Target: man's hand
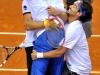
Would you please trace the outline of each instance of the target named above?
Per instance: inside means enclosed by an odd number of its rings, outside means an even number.
[[[31,56],[32,60],[36,60],[37,58],[37,53],[34,49],[31,54]]]
[[[58,12],[57,8],[55,8],[51,6],[49,6],[48,8],[48,12],[51,16],[52,15],[58,16],[60,13],[60,9]]]
[[[53,19],[52,19],[50,20],[49,21],[49,28],[53,28],[51,29],[55,28],[58,28],[59,26],[59,22],[57,20]]]
[[[45,27],[48,28],[52,28],[52,29],[60,27],[59,26],[59,22],[57,20],[53,19],[46,19],[44,22]]]

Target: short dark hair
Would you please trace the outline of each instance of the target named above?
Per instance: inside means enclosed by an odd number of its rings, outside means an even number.
[[[83,2],[83,3],[80,8],[81,8],[82,15],[80,16],[79,20],[83,22],[90,21],[92,19],[92,15],[93,11],[92,5],[86,2]]]
[[[78,0],[67,0],[67,4],[70,5],[71,5],[76,1]],[[92,0],[81,0],[84,2],[90,4],[94,1]]]
[[[70,5],[71,5],[76,1],[78,0],[67,0],[67,4]]]

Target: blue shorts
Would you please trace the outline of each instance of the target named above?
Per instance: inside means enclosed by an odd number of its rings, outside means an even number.
[[[31,75],[45,75],[47,70],[48,65],[49,63],[50,69],[49,67],[50,73],[50,75],[62,75],[62,71],[64,60],[63,61],[63,56],[55,58],[49,58],[51,59],[47,58],[41,58],[33,61],[32,64],[32,68]],[[46,32],[43,32],[42,35],[39,36],[34,43],[34,50],[38,51],[39,52],[45,52],[55,49],[51,47],[48,43],[46,39]]]

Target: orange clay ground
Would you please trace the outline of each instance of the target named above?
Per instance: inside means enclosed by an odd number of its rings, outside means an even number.
[[[24,33],[25,31],[24,27],[22,14],[21,9],[21,4],[22,0],[0,0],[0,32],[19,32]],[[27,71],[25,71],[26,69],[26,61],[25,52],[23,48],[22,50],[20,50],[16,51],[8,61],[8,62],[1,68],[6,69],[6,70],[2,71],[0,67],[0,75],[27,75]],[[100,47],[100,37],[98,37],[94,36],[89,39],[89,44],[90,52],[92,63],[93,68],[92,71],[93,73],[90,75],[100,75],[100,73],[94,73],[94,71],[99,72],[100,72],[100,51],[99,53]],[[100,14],[100,5],[99,0],[94,0],[93,5],[94,10],[93,15],[93,22],[92,27],[93,35],[100,35],[100,30],[99,26],[100,20],[99,22]],[[1,35],[0,33],[0,46],[1,44],[6,45],[13,46],[20,43],[24,38],[24,35]],[[20,69],[23,71],[6,71],[8,69]]]

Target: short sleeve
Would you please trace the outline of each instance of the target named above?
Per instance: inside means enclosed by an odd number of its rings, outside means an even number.
[[[81,28],[83,27],[79,27],[75,26],[75,27],[69,25],[67,29],[65,31],[65,40],[63,46],[67,48],[72,49],[78,41],[80,38],[82,34]]]
[[[31,10],[31,9],[27,0],[23,0],[22,5],[22,13],[24,14],[29,12],[30,14]]]

